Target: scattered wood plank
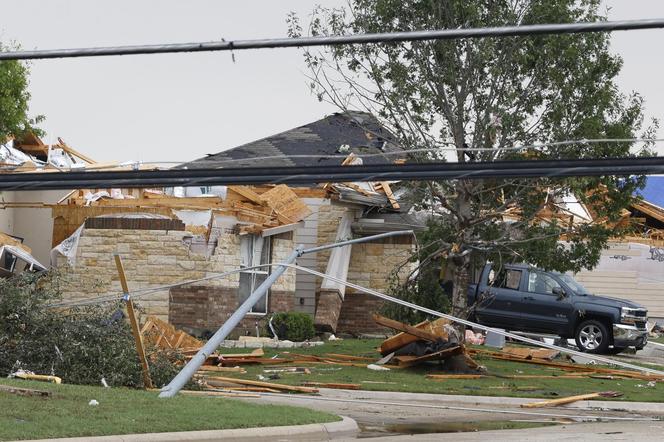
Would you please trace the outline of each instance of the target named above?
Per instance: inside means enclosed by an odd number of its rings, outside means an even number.
[[[260,387],[272,388],[277,390],[297,392],[304,393],[317,393],[319,389],[308,387],[295,386],[280,384],[258,381],[236,378],[216,377],[216,380],[229,382],[244,385]]]
[[[247,373],[245,369],[241,367],[226,367],[212,366],[215,367],[214,370],[209,370],[207,371],[222,372],[228,372],[244,374]],[[213,367],[209,365],[205,367]],[[203,370],[201,371],[205,371],[207,370]]]
[[[144,325],[141,330],[141,332],[149,342],[156,346],[169,349],[176,348],[186,353],[195,353],[203,346],[203,342],[184,332],[176,328],[172,325],[154,316],[148,316]]]
[[[487,377],[486,375],[474,374],[429,374],[425,376],[428,379],[442,380],[457,379],[478,379],[482,378]]]
[[[336,389],[358,390],[362,389],[360,384],[346,383],[332,383],[310,382],[305,382],[301,385],[311,387],[325,388]]]
[[[434,334],[413,326],[396,321],[382,316],[374,313],[373,318],[377,324],[412,335],[418,338],[431,342],[436,342],[440,340],[440,338]]]
[[[330,358],[337,359],[353,361],[366,361],[371,362],[375,361],[375,358],[363,357],[355,356],[351,355],[341,354],[327,353],[329,354],[325,354],[325,356]]]
[[[51,396],[51,392],[42,390],[33,389],[3,385],[0,385],[0,392],[4,392],[6,393],[13,394],[21,396],[42,397],[47,397]]]
[[[259,358],[265,355],[263,348],[258,348],[249,353],[238,353],[234,354],[230,353],[226,354],[218,354],[217,356],[221,358]]]
[[[521,404],[521,408],[537,408],[563,405],[583,400],[587,400],[602,397],[616,397],[622,395],[622,393],[611,391],[606,392],[598,392],[567,397],[561,398],[538,402],[529,403],[525,404]]]
[[[526,359],[532,358],[552,360],[561,353],[560,351],[543,348],[514,347],[506,347],[502,349],[502,353],[517,357],[520,357]]]

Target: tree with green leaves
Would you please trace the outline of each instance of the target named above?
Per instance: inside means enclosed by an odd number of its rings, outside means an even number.
[[[653,139],[658,122],[644,126],[643,98],[636,93],[623,95],[615,82],[622,66],[622,58],[610,52],[610,33],[581,34],[447,40],[341,46],[304,50],[311,87],[318,99],[330,102],[344,110],[360,108],[378,115],[404,148],[412,151],[410,161],[442,160],[464,162],[533,159],[609,158],[651,154],[649,143],[615,142],[635,137]],[[522,261],[557,271],[575,271],[595,265],[609,238],[620,233],[614,226],[639,186],[643,186],[643,177],[600,176],[563,179],[545,175],[537,179],[499,179],[436,181],[409,184],[416,206],[434,215],[416,258],[422,267],[437,263],[451,269],[453,285],[452,312],[459,315],[465,311],[468,280],[473,263]],[[310,36],[559,23],[605,21],[597,0],[352,0],[345,9],[316,8],[307,32]],[[552,201],[561,201],[572,194],[592,210],[593,222],[569,223],[564,216],[540,216]],[[297,15],[288,17],[290,35],[297,36],[303,33]],[[614,142],[589,142],[588,140],[610,139]]]
[[[29,130],[35,131],[35,125],[41,121],[44,117],[40,116],[33,119],[29,117],[28,113],[30,96],[28,89],[28,83],[29,70],[26,64],[12,60],[0,61],[0,143],[5,141],[8,136],[19,136]],[[0,51],[7,49],[0,43]]]

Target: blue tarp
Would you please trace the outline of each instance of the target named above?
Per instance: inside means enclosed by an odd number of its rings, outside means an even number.
[[[644,188],[636,192],[636,194],[641,195],[645,201],[649,202],[656,205],[660,207],[664,207],[664,175],[655,175],[653,176],[648,176],[646,184]]]

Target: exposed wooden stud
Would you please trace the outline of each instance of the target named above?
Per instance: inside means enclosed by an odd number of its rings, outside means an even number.
[[[153,388],[152,381],[150,375],[149,368],[145,352],[138,322],[134,309],[133,303],[130,296],[125,273],[120,255],[116,254],[114,257],[119,276],[120,282],[125,298],[128,316],[132,331],[135,340],[137,351],[142,368],[143,379],[144,383],[144,388]]]

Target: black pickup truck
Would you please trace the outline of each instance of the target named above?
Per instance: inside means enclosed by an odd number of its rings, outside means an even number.
[[[487,264],[482,271],[478,284],[470,284],[468,291],[468,305],[475,305],[471,318],[483,325],[517,331],[557,335],[563,338],[575,338],[579,350],[590,353],[617,353],[629,347],[643,348],[647,342],[647,310],[638,304],[626,300],[593,295],[571,277],[565,274],[544,271],[525,264],[508,264],[496,269],[492,264]]]

